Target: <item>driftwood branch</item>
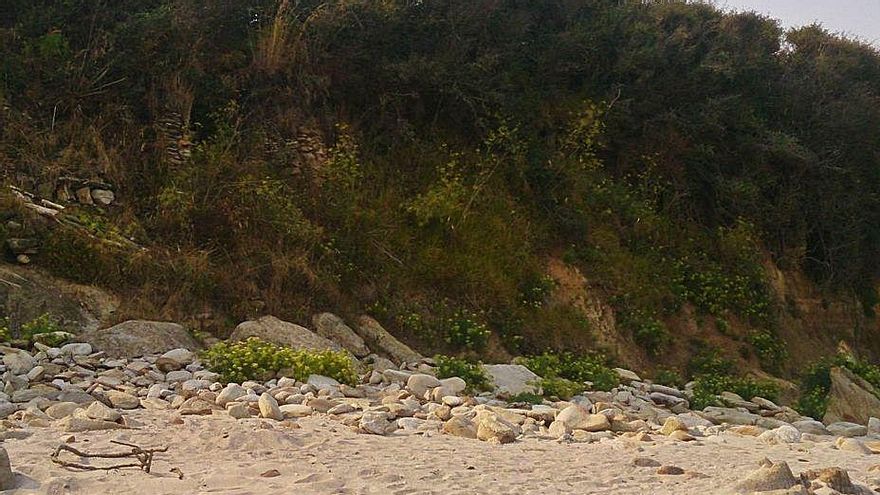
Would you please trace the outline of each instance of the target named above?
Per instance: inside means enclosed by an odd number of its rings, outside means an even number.
[[[141,469],[148,474],[151,469],[154,454],[158,452],[166,452],[169,447],[146,449],[134,444],[131,444],[119,441],[111,441],[111,443],[131,447],[131,452],[95,453],[87,453],[79,450],[66,444],[60,444],[50,456],[52,462],[68,468],[93,471],[96,470],[110,470],[131,467],[136,467]],[[58,457],[62,451],[67,451],[83,459],[90,458],[117,459],[133,459],[132,462],[123,463],[106,466],[96,466],[63,460]]]

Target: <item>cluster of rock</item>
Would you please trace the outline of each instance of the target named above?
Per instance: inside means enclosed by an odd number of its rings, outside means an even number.
[[[180,415],[224,415],[238,419],[257,417],[283,422],[317,414],[371,435],[445,434],[505,445],[525,437],[570,442],[595,442],[622,436],[649,442],[655,437],[668,437],[671,441],[692,442],[723,434],[752,436],[767,444],[787,444],[829,442],[838,449],[870,455],[880,452],[880,420],[871,416],[865,424],[837,421],[826,425],[758,396],[749,400],[727,392],[720,397],[726,407],[710,406],[701,411],[691,411],[687,391],[644,381],[631,371],[617,370],[624,383],[609,392],[589,391],[568,401],[544,401],[539,404],[509,402],[511,396],[523,391],[533,391],[536,375],[521,365],[493,365],[484,367],[496,390],[473,396],[467,393],[467,384],[460,377],[437,378],[432,360],[423,358],[388,334],[373,319],[361,319],[356,332],[334,315],[324,314],[313,319],[319,333],[270,317],[241,324],[232,335],[236,338],[255,336],[297,347],[345,349],[364,360],[360,384],[348,385],[325,376],[311,375],[304,381],[282,376],[259,382],[221,383],[217,374],[204,368],[193,351],[196,342],[177,324],[133,321],[80,336],[91,342],[74,343],[55,348],[37,343],[33,352],[1,346],[3,390],[0,394],[0,416],[6,437],[17,435],[17,426],[44,427],[54,424],[68,432],[138,427],[125,412],[137,408],[174,411]],[[841,478],[838,474],[812,473],[783,489],[798,486],[811,491],[823,480]],[[775,465],[761,469],[785,471]],[[381,350],[384,356],[373,354],[369,349]]]
[[[734,486],[732,492],[742,494],[783,494],[787,495],[834,494],[868,495],[875,492],[866,487],[858,485],[852,482],[846,470],[835,467],[808,470],[801,473],[796,477],[787,463],[783,462],[775,463],[766,458],[761,461],[759,468]]]

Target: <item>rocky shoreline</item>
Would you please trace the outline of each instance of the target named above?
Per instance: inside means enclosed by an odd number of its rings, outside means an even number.
[[[34,352],[2,346],[4,390],[0,396],[1,437],[7,446],[23,440],[43,429],[69,435],[61,442],[78,441],[84,435],[126,433],[144,428],[144,414],[165,418],[172,424],[183,424],[197,417],[221,421],[258,422],[295,427],[298,423],[317,419],[355,433],[384,437],[410,436],[453,437],[496,445],[526,442],[545,442],[567,445],[625,442],[642,446],[666,441],[697,449],[699,445],[723,443],[725,438],[737,437],[752,441],[756,450],[776,446],[808,451],[815,446],[867,458],[880,453],[880,420],[872,417],[864,424],[839,421],[827,425],[760,397],[746,399],[727,392],[721,398],[729,407],[710,406],[701,411],[690,411],[687,391],[642,380],[633,371],[618,369],[622,384],[608,392],[586,392],[567,401],[509,402],[510,397],[533,388],[530,372],[519,364],[485,366],[496,390],[473,396],[465,393],[468,384],[459,377],[437,379],[431,358],[399,362],[360,350],[361,382],[352,387],[325,376],[311,375],[303,382],[283,376],[257,382],[222,383],[218,374],[204,368],[194,350],[175,346],[189,339],[177,327],[149,322],[126,322],[123,333],[116,327],[102,331],[102,338],[86,338],[99,344],[76,342],[57,347],[35,344]],[[730,486],[718,487],[716,493],[873,493],[880,490],[880,477],[864,477],[861,484],[851,482],[845,465],[801,471],[796,477],[786,462],[763,460],[752,473]],[[677,465],[662,464],[650,456],[635,455],[632,464],[662,476],[695,476]],[[417,355],[383,334],[384,344],[370,348],[397,349],[385,355]],[[12,489],[17,483],[8,466],[0,462],[0,489]],[[299,326],[293,333],[320,347],[324,338]],[[350,338],[331,344],[345,348],[364,345]],[[171,349],[134,356],[129,354],[159,347]],[[275,329],[293,324],[272,322]],[[20,468],[12,454],[11,469]],[[677,493],[689,493],[686,483]]]

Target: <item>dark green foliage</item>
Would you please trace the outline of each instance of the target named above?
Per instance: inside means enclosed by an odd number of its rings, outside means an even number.
[[[772,372],[779,372],[782,365],[788,357],[788,353],[784,342],[778,336],[771,332],[766,330],[752,332],[749,336],[749,342],[752,344],[763,369]]]
[[[659,354],[664,346],[669,342],[670,338],[669,334],[663,322],[638,310],[632,310],[632,311],[620,313],[620,323],[625,327],[632,331],[635,341],[647,350],[649,354],[654,355]]]
[[[436,368],[436,374],[438,378],[460,377],[468,384],[468,390],[472,392],[477,392],[489,389],[490,385],[488,378],[484,372],[480,363],[473,363],[461,358],[438,355],[434,357]]]
[[[599,355],[577,355],[570,353],[563,353],[557,354],[545,353],[537,356],[518,358],[517,362],[525,366],[542,378],[542,386],[546,383],[552,391],[566,395],[573,389],[571,382],[575,382],[573,386],[581,386],[585,381],[593,382],[593,389],[607,391],[619,384],[619,379],[616,373],[607,365],[604,357]]]
[[[683,387],[685,384],[685,380],[678,371],[664,368],[662,368],[657,371],[653,380],[656,383],[669,386],[678,387]]]

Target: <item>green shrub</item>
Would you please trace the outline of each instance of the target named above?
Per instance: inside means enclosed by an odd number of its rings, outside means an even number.
[[[59,332],[62,330],[57,323],[47,312],[26,323],[22,324],[20,332],[21,338],[31,340],[35,335]]]
[[[699,375],[711,374],[726,375],[733,374],[735,370],[733,362],[723,357],[718,349],[714,348],[707,348],[699,350],[689,362],[687,366],[688,375],[693,378]]]
[[[536,385],[540,386],[545,397],[554,397],[563,400],[569,400],[574,396],[585,391],[585,384],[558,377],[552,377],[539,379]]]
[[[544,305],[546,300],[555,288],[558,283],[551,277],[547,275],[532,279],[522,287],[521,294],[521,304],[523,307],[540,308]]]
[[[5,342],[10,341],[12,337],[9,328],[8,317],[0,318],[0,341]]]
[[[641,311],[636,310],[631,312],[623,313],[622,324],[633,332],[634,339],[640,345],[651,355],[657,355],[670,340],[669,334],[664,324],[657,319]]]
[[[471,350],[480,350],[484,349],[488,341],[490,331],[485,323],[481,322],[476,314],[463,310],[459,310],[451,317],[447,319],[446,332],[446,342],[460,348]]]
[[[575,355],[571,353],[563,353],[557,354],[545,353],[541,355],[517,358],[517,363],[522,364],[544,379],[561,378],[579,383],[587,381],[592,382],[594,389],[608,391],[619,384],[619,376],[606,363],[605,358],[599,355]],[[550,384],[552,388],[556,384]]]
[[[788,353],[785,344],[780,338],[769,331],[765,330],[752,332],[749,336],[749,341],[754,348],[762,368],[771,372],[779,372],[781,365],[788,357]]]
[[[464,359],[448,356],[438,355],[434,357],[436,368],[436,375],[439,379],[454,377],[458,377],[463,379],[467,383],[469,391],[475,391],[488,390],[490,387],[489,379],[484,372],[481,363],[473,363]]]
[[[685,380],[678,371],[661,367],[656,373],[653,381],[658,384],[677,387],[681,387],[685,384]]]
[[[216,344],[200,355],[207,368],[220,374],[223,381],[240,383],[249,380],[261,380],[270,378],[280,372],[291,378],[302,381],[307,380],[309,375],[316,374],[331,377],[342,383],[353,385],[357,382],[357,375],[351,358],[345,352],[326,351],[296,350],[266,342],[252,337],[245,341],[231,343],[223,342]]]

